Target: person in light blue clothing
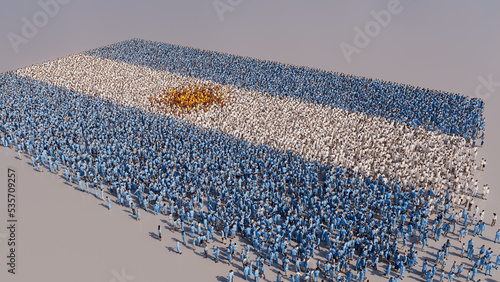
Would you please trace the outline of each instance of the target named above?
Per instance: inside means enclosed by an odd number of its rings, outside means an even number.
[[[453,282],[456,276],[455,272],[451,271],[450,271],[448,275],[449,282]]]
[[[258,267],[256,267],[255,271],[253,273],[254,278],[254,282],[258,282],[259,281],[260,273]]]
[[[443,281],[444,281],[446,274],[444,271],[441,271],[441,274],[439,280],[440,282]]]
[[[245,279],[245,281],[247,281],[249,277],[250,273],[250,267],[247,263],[244,267],[243,271]]]
[[[180,241],[178,240],[176,240],[176,250],[178,254],[182,254],[181,250],[180,249]]]
[[[493,268],[493,263],[490,261],[486,263],[486,266],[485,275],[493,276],[491,274],[492,266]]]
[[[497,270],[500,263],[500,254],[498,255],[497,255],[495,264],[494,268],[495,266],[495,270],[496,268]]]
[[[472,271],[471,280],[474,281],[475,281],[475,277],[478,271],[478,268],[475,266],[473,266]]]
[[[456,277],[459,278],[464,269],[464,266],[462,262],[458,267],[456,273]]]
[[[263,279],[266,279],[265,270],[265,266],[263,262],[259,268],[260,277],[261,275]]]
[[[218,263],[219,255],[219,251],[217,246],[213,246],[213,251],[215,263]]]
[[[385,271],[385,275],[386,277],[390,277],[391,271],[392,266],[390,262],[389,262],[387,266]]]
[[[403,279],[404,277],[404,276],[406,268],[404,264],[402,263],[399,268],[400,272],[400,277],[398,278]]]
[[[425,236],[422,240],[422,251],[424,249],[427,244],[427,239]]]
[[[295,262],[295,270],[296,272],[300,272],[301,271],[300,264],[300,260],[297,259]]]
[[[295,276],[295,280],[296,282],[300,282],[301,278],[301,273],[299,272],[297,272]]]
[[[277,275],[276,282],[281,282],[281,277],[282,275],[280,271],[278,271]]]
[[[109,198],[109,197],[106,196],[106,198],[108,206],[108,210],[111,210],[111,202]]]
[[[97,198],[99,198],[98,189],[97,191],[97,187],[95,184],[93,187],[94,189],[96,199]]]
[[[470,247],[472,248],[469,248],[468,254],[467,256],[469,260],[472,260],[473,259],[474,251],[474,247]]]
[[[89,186],[87,181],[85,181],[85,186],[87,193],[91,193],[89,191]]]
[[[52,172],[53,172],[54,168],[53,169],[53,164],[51,158],[48,159],[49,167],[49,171]]]
[[[230,270],[227,279],[228,277],[228,281],[231,282],[233,281],[234,275],[233,270]]]
[[[314,282],[319,282],[320,270],[320,269],[318,266],[314,271]]]
[[[232,257],[231,250],[229,247],[227,250],[227,255],[228,265],[232,263]]]
[[[190,228],[191,236],[193,238],[194,238],[195,230],[195,226],[194,221]]]

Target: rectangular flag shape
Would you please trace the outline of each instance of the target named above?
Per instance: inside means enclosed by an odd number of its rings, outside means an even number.
[[[174,118],[200,128],[219,132],[252,143],[295,154],[305,161],[336,165],[375,179],[380,175],[386,178],[397,179],[405,184],[430,185],[441,188],[451,187],[459,189],[457,179],[468,179],[473,168],[474,152],[472,141],[479,134],[481,123],[482,102],[459,95],[419,89],[390,83],[340,75],[312,69],[302,68],[235,56],[145,41],[133,40],[40,64],[15,71],[17,75],[41,81],[73,91],[112,101],[120,105]],[[225,106],[215,106],[208,110],[179,114],[166,112],[150,100],[166,90],[202,84],[220,87],[227,94]],[[424,94],[450,102],[442,112],[453,117],[445,120],[432,106],[434,102],[429,97],[417,106],[428,108],[428,112],[412,112],[412,108]],[[407,95],[402,102],[391,104],[391,97],[385,97],[383,102],[375,103],[374,98],[404,89]],[[267,81],[255,70],[248,70],[248,65],[256,68],[260,65],[267,72],[274,75],[274,80]],[[340,90],[351,90],[341,95],[331,94]],[[336,84],[354,84],[347,87],[341,87]],[[336,89],[324,87],[333,83]],[[224,66],[219,62],[224,59],[228,60]],[[211,65],[201,66],[199,60]],[[144,52],[139,56],[131,56],[137,52]],[[293,69],[299,74],[289,75]],[[461,108],[470,109],[462,114]],[[332,81],[325,82],[328,77],[332,77]],[[194,60],[193,52],[199,55]]]

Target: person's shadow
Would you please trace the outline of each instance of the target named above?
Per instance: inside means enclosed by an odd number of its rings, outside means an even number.
[[[154,239],[159,240],[159,236],[154,232],[149,232],[150,237],[152,237]]]
[[[224,282],[229,280],[225,277],[221,276],[220,276],[215,277],[217,278],[217,282],[218,281]]]
[[[242,279],[243,280],[245,280],[245,278],[243,274],[239,272],[235,272],[235,277],[238,277]]]

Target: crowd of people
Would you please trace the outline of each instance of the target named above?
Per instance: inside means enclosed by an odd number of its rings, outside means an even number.
[[[219,131],[255,144],[265,145],[285,151],[291,151],[307,161],[317,161],[321,164],[335,164],[372,178],[380,174],[387,178],[400,179],[404,184],[412,183],[424,186],[430,184],[440,189],[454,188],[458,190],[465,190],[464,186],[459,184],[470,182],[474,168],[474,159],[478,149],[472,146],[472,141],[457,135],[451,135],[412,126],[405,122],[396,122],[383,117],[348,111],[314,103],[309,103],[295,97],[279,97],[230,85],[221,85],[195,77],[188,77],[166,71],[158,70],[82,54],[78,54],[16,71],[16,74],[47,82],[64,88],[109,100],[124,105],[172,117],[206,129]],[[214,106],[211,110],[180,114],[165,113],[163,108],[149,99],[153,95],[165,89],[185,87],[187,85],[207,85],[220,88],[223,93],[228,93],[224,107]],[[457,106],[451,103],[450,108]],[[466,120],[467,116],[458,119]],[[178,64],[183,64],[180,58]]]
[[[309,102],[374,116],[380,116],[398,122],[405,122],[413,126],[421,126],[428,129],[461,136],[469,140],[478,138],[484,128],[481,117],[484,105],[482,100],[461,95],[416,87],[408,85],[308,68],[211,51],[137,39],[133,39],[85,52],[85,54],[168,71],[179,74],[209,80],[223,85],[227,84],[284,97],[291,97]]]
[[[364,281],[368,268],[378,269],[384,267],[382,275],[393,281],[401,279],[419,263],[418,252],[426,247],[429,237],[437,241],[448,233],[474,226],[474,233],[482,234],[486,224],[477,206],[472,210],[475,186],[473,165],[477,154],[476,140],[485,126],[482,117],[482,101],[461,96],[378,81],[158,43],[133,40],[93,51],[87,54],[148,66],[173,72],[280,96],[272,101],[286,101],[293,106],[295,101],[310,102],[318,107],[334,107],[363,114],[361,120],[369,122],[374,118],[392,119],[407,137],[396,151],[410,150],[424,154],[418,158],[404,160],[411,166],[418,162],[423,168],[435,159],[440,161],[431,166],[429,172],[437,171],[453,181],[443,185],[424,174],[415,179],[395,174],[388,177],[374,168],[385,164],[376,163],[365,169],[354,169],[362,157],[350,160],[351,166],[334,159],[320,161],[305,157],[297,150],[288,151],[235,136],[225,131],[200,126],[196,123],[155,112],[152,108],[136,106],[139,96],[124,106],[118,97],[103,99],[69,87],[46,82],[57,78],[43,78],[43,72],[30,76],[23,71],[0,75],[0,138],[3,145],[28,155],[35,168],[62,172],[68,182],[79,186],[82,191],[93,189],[97,197],[104,198],[97,190],[109,187],[118,204],[131,207],[139,221],[141,212],[165,215],[172,223],[172,230],[181,232],[184,245],[188,245],[186,234],[192,238],[193,249],[200,247],[208,255],[209,245],[216,237],[224,242],[240,236],[249,243],[238,252],[236,243],[230,240],[225,250],[228,264],[239,257],[245,279],[265,278],[267,266],[279,268],[278,281],[330,280],[339,281]],[[429,281],[440,275],[451,279],[465,277],[464,266],[454,265],[445,273],[451,243],[448,239],[433,261],[423,260],[421,274]],[[466,251],[473,263],[470,276],[474,279],[480,269],[491,276],[491,269],[499,266],[500,254],[495,259],[492,250],[476,249],[470,239]],[[365,149],[382,160],[385,156],[367,139]],[[330,145],[348,155],[356,151],[344,143]],[[371,134],[385,125],[368,123],[362,128]],[[217,263],[223,250],[213,246],[213,257]],[[412,130],[417,125],[419,134],[438,137],[420,139]],[[234,89],[233,101],[246,96]],[[382,130],[372,139],[382,139],[387,132]],[[438,155],[441,149],[457,158]],[[181,241],[176,241],[176,251],[181,254]],[[378,142],[386,147],[390,137]],[[120,95],[108,89],[104,95]],[[418,139],[421,145],[411,144],[412,138]],[[108,208],[112,209],[112,201],[107,197]],[[74,77],[78,72],[67,70]],[[257,259],[249,260],[251,252]],[[460,164],[468,168],[460,171]]]

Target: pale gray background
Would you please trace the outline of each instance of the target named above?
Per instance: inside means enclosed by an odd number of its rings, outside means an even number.
[[[388,1],[353,1],[243,0],[220,20],[211,0],[183,0],[175,1],[145,0],[139,1],[73,0],[64,5],[59,5],[59,12],[25,44],[21,44],[17,54],[6,36],[11,32],[21,35],[24,16],[31,22],[33,15],[43,10],[36,1],[0,0],[0,73],[135,37],[152,40],[319,68],[448,91],[476,97],[475,90],[481,83],[478,77],[492,76],[493,81],[500,82],[500,1],[415,1],[401,0],[402,13],[392,16],[391,22],[358,54],[353,55],[351,64],[347,62],[339,47],[342,42],[353,44],[355,27],[364,28],[373,18],[369,12],[386,9]],[[160,219],[149,216],[137,224],[117,208],[110,213],[90,195],[84,195],[68,187],[51,174],[34,172],[25,160],[15,160],[12,150],[0,149],[0,281],[65,281],[113,281],[112,269],[126,268],[126,273],[137,277],[133,281],[172,281],[171,275],[185,281],[213,281],[217,275],[226,276],[228,267],[211,268],[214,264],[195,258],[175,256],[164,247],[174,245],[169,235],[161,244],[149,238],[149,232],[154,232]],[[488,169],[480,178],[481,184],[489,183],[492,188],[490,200],[481,205],[486,209],[488,222],[492,212],[497,211],[500,197],[498,170],[500,132],[498,128],[500,87],[494,87],[485,97],[487,125],[486,145],[479,154],[488,158]],[[18,235],[20,242],[19,274],[15,280],[6,275],[5,260],[6,244],[3,238],[6,213],[6,166],[14,166],[19,169],[20,189],[19,193],[21,226]]]

